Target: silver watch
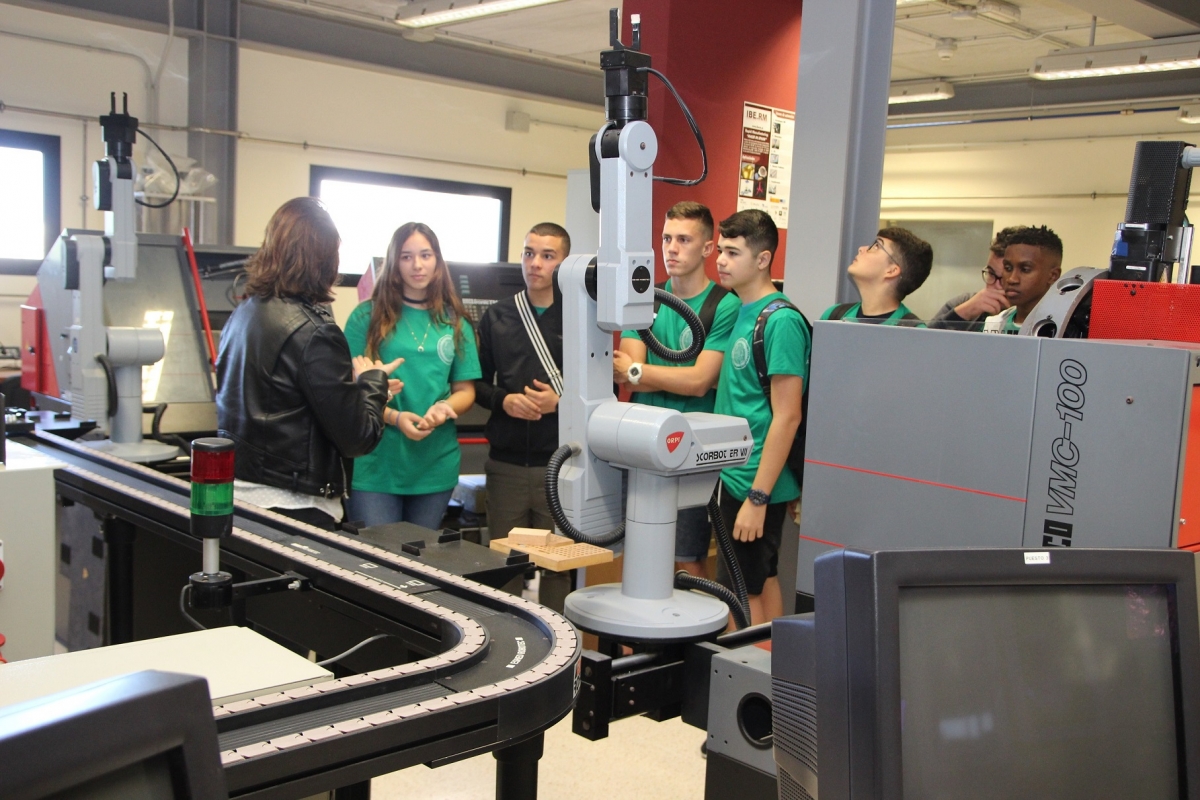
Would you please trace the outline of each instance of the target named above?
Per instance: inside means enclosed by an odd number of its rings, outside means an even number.
[[[635,385],[639,384],[643,374],[643,363],[636,362],[631,364],[627,370],[627,378],[630,384]]]

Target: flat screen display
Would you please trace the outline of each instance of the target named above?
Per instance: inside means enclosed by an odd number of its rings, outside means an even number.
[[[1077,585],[900,588],[899,623],[903,796],[907,800],[1137,797],[1141,800],[1180,799],[1175,660],[1177,641],[1172,587],[1155,585]]]

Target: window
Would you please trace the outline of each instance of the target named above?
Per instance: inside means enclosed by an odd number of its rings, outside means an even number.
[[[34,274],[52,243],[60,232],[60,142],[57,136],[0,130],[0,274]]]
[[[319,198],[326,204],[341,235],[340,272],[348,276],[361,275],[374,257],[384,257],[393,232],[401,225],[410,221],[425,222],[437,235],[446,261],[482,263],[502,262],[508,259],[508,233],[511,198],[510,188],[317,166],[311,166],[310,194]]]

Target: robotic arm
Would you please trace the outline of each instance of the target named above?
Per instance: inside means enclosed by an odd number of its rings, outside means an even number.
[[[69,329],[70,399],[74,419],[100,419],[112,438],[88,444],[122,458],[140,462],[163,461],[177,456],[178,449],[170,445],[142,440],[142,366],[155,363],[165,355],[165,344],[161,332],[152,328],[107,327],[104,320],[103,289],[105,280],[134,281],[137,275],[137,240],[135,227],[134,166],[131,158],[139,121],[128,114],[127,95],[121,112],[117,113],[115,93],[111,94],[111,113],[99,118],[108,155],[93,166],[95,208],[105,211],[105,236],[78,234],[70,238],[66,288],[72,291],[72,325]]]
[[[600,214],[600,248],[596,256],[580,255],[566,259],[559,272],[565,318],[575,323],[564,327],[564,391],[559,407],[561,448],[547,476],[549,501],[564,533],[582,541],[609,545],[625,537],[623,583],[592,587],[572,593],[566,600],[566,616],[582,629],[624,641],[676,641],[703,637],[725,628],[728,610],[722,600],[673,587],[675,522],[678,509],[706,504],[721,468],[746,462],[753,445],[747,422],[741,418],[679,411],[617,401],[612,392],[612,331],[648,329],[654,317],[652,205],[653,167],[659,145],[646,119],[646,91],[651,57],[639,51],[639,20],[634,16],[632,48],[622,45],[616,35],[616,10],[611,17],[611,49],[601,55],[605,72],[607,121],[592,140],[593,202]],[[697,352],[702,345],[703,335],[693,337]]]

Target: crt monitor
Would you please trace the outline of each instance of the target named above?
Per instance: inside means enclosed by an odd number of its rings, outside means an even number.
[[[794,795],[829,800],[887,799],[1136,797],[1146,800],[1200,798],[1200,696],[1197,692],[1200,649],[1195,556],[1187,551],[1058,549],[983,549],[862,552],[850,549],[828,552],[815,562],[816,616],[778,621],[775,634],[776,758]]]
[[[0,798],[15,800],[228,800],[218,747],[217,732],[205,678],[157,671],[143,671],[99,682],[0,710]]]

